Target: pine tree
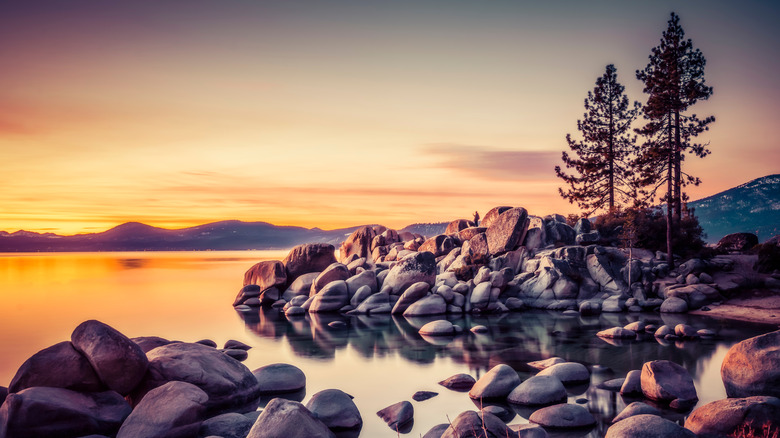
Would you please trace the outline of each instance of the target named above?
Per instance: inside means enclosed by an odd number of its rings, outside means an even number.
[[[692,139],[708,129],[709,124],[716,120],[712,116],[700,118],[695,114],[684,113],[699,100],[707,100],[714,90],[705,84],[704,73],[705,59],[699,49],[693,49],[692,39],[685,39],[685,33],[679,23],[679,17],[672,11],[668,26],[658,46],[652,48],[648,66],[636,72],[636,77],[644,83],[644,92],[648,94],[648,99],[643,108],[646,125],[636,131],[647,139],[633,165],[638,171],[640,184],[649,187],[647,193],[652,199],[660,188],[666,185],[666,192],[662,198],[667,203],[667,250],[669,263],[673,268],[672,241],[676,221],[681,217],[682,203],[686,198],[681,188],[689,184],[697,185],[701,182],[698,178],[683,172],[682,167],[686,152],[702,158],[710,153],[706,144],[693,143]]]
[[[555,167],[556,174],[569,185],[568,189],[559,188],[560,195],[571,203],[576,202],[586,217],[600,209],[612,210],[617,206],[619,196],[624,201],[637,199],[631,179],[633,173],[629,171],[629,165],[636,146],[636,136],[631,135],[631,124],[636,119],[641,105],[635,101],[632,108],[624,91],[624,86],[617,82],[617,69],[610,63],[606,68],[604,75],[598,78],[593,91],[589,91],[584,103],[586,111],[582,120],[577,120],[577,129],[582,133],[582,140],[574,140],[571,135],[567,133],[566,140],[573,155],[563,152],[562,159],[567,168],[575,170],[575,174],[566,174],[559,165]]]

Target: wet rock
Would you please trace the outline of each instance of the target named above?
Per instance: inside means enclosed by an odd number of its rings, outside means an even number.
[[[88,320],[76,327],[70,337],[74,348],[85,356],[100,379],[107,387],[123,395],[127,395],[141,380],[146,372],[148,364],[147,358],[140,346],[115,329],[97,320]]]
[[[616,423],[632,416],[645,414],[650,415],[654,415],[661,416],[661,412],[657,409],[645,403],[641,402],[633,402],[627,406],[614,418],[612,422]]]
[[[469,374],[461,373],[452,376],[442,381],[438,382],[441,385],[449,389],[457,391],[467,391],[471,389],[476,382],[475,378]]]
[[[246,350],[236,349],[222,349],[218,350],[230,357],[240,362],[246,360],[248,357],[248,353]]]
[[[696,390],[691,377],[685,368],[673,362],[666,360],[657,360],[644,363],[641,373],[641,386],[644,396],[651,400],[668,403],[676,400],[685,401],[698,400]]]
[[[389,271],[383,282],[383,287],[391,287],[391,294],[398,295],[402,293],[410,286],[419,282],[425,282],[431,287],[435,284],[436,268],[436,260],[432,253],[428,252],[419,252],[408,256],[396,263]]]
[[[362,427],[363,421],[359,411],[351,396],[338,389],[326,389],[313,395],[305,407],[329,428],[333,430],[352,429],[357,429]]]
[[[266,406],[250,430],[246,438],[274,438],[278,437],[293,438],[335,438],[335,436],[325,424],[320,421],[301,403],[280,398],[273,398]]]
[[[437,315],[446,313],[447,305],[443,297],[436,294],[432,294],[424,297],[409,306],[403,313],[404,317],[416,316]]]
[[[692,338],[697,336],[697,330],[693,327],[689,325],[685,324],[676,324],[674,331],[676,336],[681,337],[688,338]]]
[[[547,405],[555,403],[565,402],[567,398],[567,394],[565,388],[560,380],[554,376],[541,376],[537,375],[531,377],[519,385],[508,395],[507,400],[511,403],[522,405]]]
[[[130,413],[131,408],[121,395],[113,391],[90,393],[82,393],[62,388],[32,387],[8,395],[0,410],[0,435],[10,438],[77,437],[93,434],[113,436]]]
[[[487,399],[506,398],[521,382],[521,381],[516,371],[508,365],[504,364],[500,364],[493,367],[478,380],[469,392],[469,396],[473,399]]]
[[[566,360],[562,358],[558,357],[552,357],[547,359],[537,361],[533,361],[528,363],[529,366],[538,370],[542,370],[550,367],[550,366],[566,362]]]
[[[492,437],[511,438],[517,438],[517,433],[508,427],[501,419],[494,415],[486,412],[481,415],[474,411],[464,411],[453,420],[451,426],[447,428],[441,438],[450,438],[475,437],[475,431],[477,431],[477,437],[483,437],[488,438]],[[486,436],[483,431],[487,432]]]
[[[728,397],[747,397],[757,395],[780,397],[780,331],[775,331],[770,333],[745,340],[732,346],[724,358],[721,369],[721,375]]]
[[[606,438],[634,438],[638,437],[647,438],[696,438],[695,434],[673,422],[656,415],[646,414],[642,414],[629,417],[612,425],[607,431]]]
[[[588,382],[590,379],[590,374],[587,368],[582,364],[574,362],[565,362],[548,367],[538,373],[537,375],[544,376],[555,376],[564,384],[571,384]]]
[[[252,373],[256,379],[260,388],[259,393],[263,395],[269,395],[293,392],[306,388],[306,378],[304,373],[296,366],[284,363],[277,363],[268,365],[255,369]]]
[[[231,340],[226,341],[226,342],[223,347],[225,349],[236,349],[243,350],[247,351],[252,348],[252,347],[240,341],[231,339]]]
[[[438,394],[437,392],[427,391],[417,391],[412,397],[414,401],[421,402],[437,396]]]
[[[780,399],[769,396],[754,396],[743,398],[730,398],[712,402],[698,408],[689,415],[685,422],[685,428],[690,430],[700,436],[751,436],[755,437],[766,436],[780,432]],[[767,425],[769,430],[763,430]]]
[[[413,419],[414,411],[412,404],[407,401],[401,401],[385,408],[377,412],[377,415],[385,421],[392,430],[397,430]]]
[[[301,275],[314,272],[320,272],[332,264],[337,262],[335,255],[335,249],[333,245],[321,243],[299,245],[292,248],[282,262],[286,270],[289,279],[295,279]]]
[[[427,323],[420,328],[419,332],[421,335],[436,336],[450,336],[454,334],[455,330],[452,323],[447,320],[438,320]]]
[[[199,437],[217,436],[223,438],[245,438],[254,422],[242,414],[236,413],[226,413],[208,419],[203,421],[198,432]]]
[[[96,392],[106,389],[85,356],[78,352],[69,341],[64,341],[42,350],[36,353],[24,362],[17,371],[9,384],[8,391],[12,393],[18,392],[26,388],[38,386],[63,388],[85,392]]]
[[[117,434],[117,438],[132,438],[136,437],[155,438],[173,438],[194,436],[199,429],[205,412],[208,395],[195,385],[186,382],[172,381],[150,391],[146,395],[127,418]]]
[[[641,382],[641,370],[632,370],[628,372],[623,384],[620,389],[620,393],[623,395],[642,395]]]
[[[545,407],[533,412],[529,418],[530,422],[553,428],[582,428],[592,426],[596,424],[596,420],[587,409],[579,405],[567,404],[559,404]]]
[[[435,426],[428,430],[421,438],[440,438],[446,431],[450,426],[448,423],[443,423]]]

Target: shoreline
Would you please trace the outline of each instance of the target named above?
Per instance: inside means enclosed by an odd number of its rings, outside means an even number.
[[[727,300],[720,304],[715,304],[708,307],[712,310],[706,311],[700,309],[688,312],[689,314],[706,316],[716,318],[727,319],[772,325],[780,330],[780,295],[776,294],[767,295],[765,290],[760,296],[736,297]]]

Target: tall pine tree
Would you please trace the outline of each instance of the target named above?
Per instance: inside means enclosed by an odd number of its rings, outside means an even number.
[[[648,94],[648,99],[643,109],[647,123],[637,131],[646,139],[634,165],[638,171],[640,184],[649,188],[648,195],[653,198],[659,189],[666,184],[666,192],[662,198],[667,203],[667,248],[669,264],[673,267],[672,242],[676,222],[681,217],[682,203],[686,198],[681,188],[689,184],[699,185],[700,179],[681,171],[686,152],[702,158],[710,153],[705,144],[693,143],[692,139],[708,129],[708,125],[716,120],[712,116],[700,118],[695,114],[686,114],[687,110],[698,101],[708,99],[714,90],[705,84],[704,73],[705,59],[699,49],[694,49],[691,39],[685,39],[685,33],[679,23],[679,17],[672,11],[667,29],[663,32],[660,44],[652,49],[646,69],[636,71],[636,77],[644,83],[644,92]]]
[[[568,189],[559,188],[560,195],[572,203],[577,203],[586,217],[600,209],[613,210],[618,203],[618,196],[623,200],[636,199],[631,180],[633,173],[628,170],[632,155],[635,151],[636,137],[631,135],[631,124],[636,119],[641,105],[637,102],[630,106],[628,97],[624,93],[624,86],[617,82],[617,69],[611,64],[606,66],[605,74],[597,79],[593,92],[589,91],[584,103],[586,111],[582,120],[577,120],[577,128],[582,135],[582,140],[574,140],[569,133],[565,138],[573,155],[562,152],[562,160],[568,169],[573,169],[575,174],[566,174],[559,165],[555,167],[556,174],[568,184]]]

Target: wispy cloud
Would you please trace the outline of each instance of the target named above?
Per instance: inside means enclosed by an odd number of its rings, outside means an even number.
[[[560,159],[560,152],[511,150],[499,149],[486,146],[478,146],[453,143],[436,143],[423,145],[422,152],[438,159],[440,167],[463,171],[488,180],[508,180],[517,181],[531,179],[554,179],[554,167]]]

